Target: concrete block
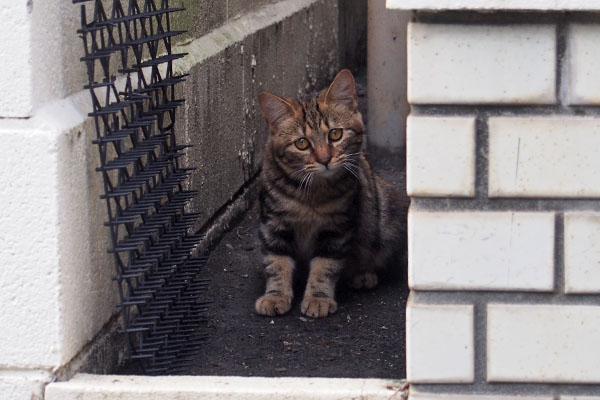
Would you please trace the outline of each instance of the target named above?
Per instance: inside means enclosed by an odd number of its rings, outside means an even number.
[[[407,190],[408,196],[423,197],[450,197],[454,196],[465,197],[473,197],[475,193],[475,117],[445,117],[409,116],[407,123]]]
[[[495,117],[489,119],[489,197],[518,197],[571,198],[596,197],[600,196],[600,184],[596,171],[600,170],[600,158],[596,156],[600,151],[600,118],[550,116],[552,117]]]
[[[81,90],[87,79],[84,64],[79,60],[83,53],[83,44],[76,31],[80,26],[80,11],[78,7],[71,4],[67,6],[59,2],[1,0],[0,15],[5,22],[0,29],[3,40],[3,61],[0,66],[0,88],[5,95],[0,99],[0,117],[14,117],[21,118],[33,116],[36,110],[51,102]]]
[[[567,64],[568,79],[567,100],[568,104],[589,104],[596,105],[600,103],[600,25],[596,24],[571,24],[568,31]]]
[[[600,333],[600,306],[525,305],[491,304],[488,306],[487,329],[487,378],[489,382],[535,382],[562,383],[600,383],[600,360],[595,351]]]
[[[564,252],[565,274],[565,292],[570,293],[596,293],[600,292],[600,213],[590,213],[566,213],[564,219]]]
[[[3,47],[2,52],[3,60],[0,64],[0,88],[4,95],[0,97],[0,117],[27,117],[31,115],[33,107],[32,66],[32,58],[30,46],[31,36],[31,18],[26,1],[2,0],[0,4],[0,17],[4,22],[0,27],[0,34],[3,39]]]
[[[408,400],[553,400],[553,396],[522,396],[500,395],[480,395],[476,394],[462,395],[443,393],[429,393],[421,392],[411,389]]]
[[[58,145],[56,136],[43,131],[32,131],[22,130],[0,131],[0,136],[4,144],[0,150],[0,180],[6,183],[0,187],[0,196],[3,200],[3,206],[0,210],[0,224],[4,227],[0,231],[0,256],[3,261],[3,272],[0,276],[0,303],[3,309],[3,339],[0,343],[0,365],[35,367],[57,365],[60,359],[59,341],[60,334],[59,317],[60,273],[58,267],[59,263],[58,194],[57,170],[58,166]]]
[[[376,379],[282,378],[195,376],[154,376],[93,375],[79,374],[67,382],[59,382],[48,385],[45,400],[97,400],[108,399],[181,400],[185,399],[226,400],[246,399],[251,400],[269,400],[273,399],[290,400],[347,400],[363,398],[373,400],[388,400],[398,394],[402,382]]]
[[[44,400],[44,386],[52,380],[52,375],[46,371],[15,371],[5,370],[0,372],[0,399],[9,400]]]
[[[407,379],[410,383],[472,383],[474,379],[473,305],[443,305],[417,304],[410,300],[406,312],[406,345]]]
[[[91,140],[87,134],[92,126],[84,124],[90,104],[75,97],[40,108],[31,119],[7,119],[0,121],[0,136],[5,144],[0,151],[0,179],[6,183],[0,190],[3,206],[0,212],[0,221],[3,227],[0,233],[0,256],[3,260],[3,272],[0,276],[0,303],[3,309],[3,339],[0,343],[0,365],[22,368],[54,368],[67,362],[87,343],[94,337],[115,311],[116,289],[111,278],[113,274],[112,260],[106,252],[108,233],[103,224],[105,220],[105,204],[98,199],[101,188],[99,174],[94,172],[97,160],[88,154],[96,155],[97,149],[91,147]]]
[[[408,103],[417,104],[550,104],[555,103],[555,54],[556,44],[555,27],[551,25],[459,25],[411,23],[408,30]]]
[[[518,212],[442,212],[420,211],[410,209],[408,219],[409,283],[410,288],[416,290],[510,290],[551,291],[554,286],[554,213]]]

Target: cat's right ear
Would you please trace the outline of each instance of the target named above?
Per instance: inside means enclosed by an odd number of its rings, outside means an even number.
[[[271,93],[263,92],[258,95],[259,105],[262,113],[268,122],[272,132],[275,132],[283,122],[294,117],[296,114],[295,110],[292,104],[286,100]]]

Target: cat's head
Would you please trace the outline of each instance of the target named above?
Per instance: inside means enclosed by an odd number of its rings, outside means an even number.
[[[278,160],[281,167],[291,176],[299,179],[307,173],[326,178],[335,176],[341,173],[352,173],[352,169],[358,164],[357,160],[362,148],[363,134],[363,122],[357,106],[357,98],[354,79],[349,70],[343,70],[337,74],[329,87],[320,92],[318,97],[305,101],[280,97],[266,92],[261,93],[258,98],[261,110],[268,123],[271,134],[268,140],[267,147]]]

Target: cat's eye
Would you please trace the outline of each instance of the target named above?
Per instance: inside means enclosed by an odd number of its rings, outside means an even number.
[[[300,138],[295,141],[295,143],[296,147],[301,150],[305,150],[309,148],[310,146],[310,144],[308,140],[304,138]]]
[[[343,132],[343,130],[338,128],[334,129],[331,129],[328,134],[329,140],[334,141],[340,140],[342,136]]]

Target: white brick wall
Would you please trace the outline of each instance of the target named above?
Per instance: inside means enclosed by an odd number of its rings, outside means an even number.
[[[410,400],[462,400],[521,399],[600,400],[600,249],[600,19],[586,15],[520,13],[506,14],[465,12],[465,8],[496,8],[489,1],[467,0],[440,2],[410,0],[410,3],[460,12],[415,13],[408,34],[408,96],[413,108],[407,127],[407,192],[413,199],[408,218],[409,286],[412,291],[407,311],[407,377],[412,384]],[[467,330],[466,314],[473,318],[473,332],[462,332],[465,349],[473,347],[473,358],[460,355],[453,364],[445,357],[460,347],[455,333]],[[521,0],[521,6],[539,7],[545,1]],[[405,2],[388,1],[398,7],[408,7]]]
[[[519,395],[511,396],[485,395],[453,395],[446,393],[427,393],[411,390],[409,397],[409,400],[554,400],[552,396],[517,396]]]
[[[570,293],[600,293],[600,213],[591,213],[569,213],[565,215],[564,224],[565,292]]]
[[[408,30],[408,101],[413,104],[496,104],[500,103],[523,104],[548,104],[555,102],[555,50],[556,46],[555,27],[550,25],[525,25],[503,26],[479,25],[459,25],[411,23]]]
[[[600,197],[600,181],[598,174],[600,167],[600,118],[558,117],[495,117],[489,119],[489,197]]]
[[[413,290],[516,290],[549,291],[553,289],[554,239],[554,213],[502,212],[440,212],[418,211],[411,209],[408,220],[409,232],[409,286]]]
[[[569,28],[567,60],[568,66],[567,70],[568,74],[568,100],[569,104],[592,104],[596,105],[600,104],[600,79],[598,79],[598,71],[600,68],[600,25],[594,24],[572,24]]]
[[[436,305],[416,304],[409,300],[406,315],[406,343],[407,379],[412,383],[464,383],[473,382],[474,374],[473,305]]]
[[[448,118],[420,116],[409,116],[407,122],[407,193],[411,196],[436,196],[440,197],[451,196],[473,197],[475,193],[475,117],[452,117]]]
[[[487,334],[487,373],[489,382],[529,382],[600,383],[600,359],[597,352],[600,335],[600,306],[519,305],[491,304],[488,307]]]

